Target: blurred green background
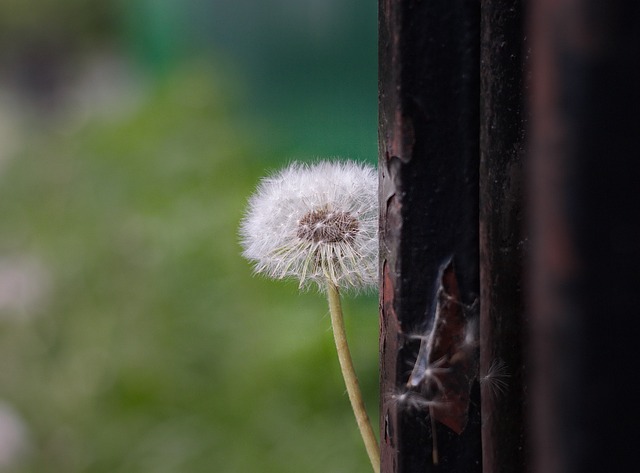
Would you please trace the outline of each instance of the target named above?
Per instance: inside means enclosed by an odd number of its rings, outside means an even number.
[[[17,473],[132,472],[367,472],[370,468],[344,390],[334,350],[325,299],[316,293],[298,293],[296,284],[253,278],[249,264],[241,258],[237,230],[247,199],[261,176],[294,160],[338,155],[375,163],[377,154],[376,3],[371,1],[305,0],[128,0],[3,0],[0,4],[0,471]],[[378,417],[377,295],[346,298],[347,325],[355,361],[374,425]]]

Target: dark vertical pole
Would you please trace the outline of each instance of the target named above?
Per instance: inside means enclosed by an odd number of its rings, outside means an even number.
[[[531,417],[534,422],[535,472],[547,473],[638,471],[639,384],[635,379],[638,358],[640,263],[639,173],[640,143],[640,3],[635,0],[538,0],[533,3],[531,22],[532,50],[532,183],[529,194],[532,205],[531,235],[533,247],[531,309],[535,369]]]
[[[480,3],[476,0],[379,0],[379,126],[381,188],[381,363],[382,393],[381,420],[382,472],[481,472],[479,405],[477,388],[471,404],[468,425],[459,435],[438,422],[437,431],[440,460],[437,468],[432,465],[432,434],[427,409],[409,409],[394,401],[393,395],[407,383],[420,344],[407,335],[423,331],[431,323],[440,267],[451,257],[453,261],[463,303],[471,304],[479,294],[478,233],[479,23]]]
[[[489,376],[482,384],[482,424],[483,468],[486,473],[516,473],[526,471],[527,451],[525,432],[525,322],[523,272],[527,242],[524,229],[523,170],[525,159],[525,93],[524,88],[525,54],[524,9],[522,0],[486,0],[482,2],[481,41],[481,118],[480,135],[481,153],[480,176],[480,253],[481,257],[480,352],[480,376]]]

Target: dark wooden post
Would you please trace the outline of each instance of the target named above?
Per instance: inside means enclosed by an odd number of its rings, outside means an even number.
[[[481,104],[480,227],[481,280],[480,329],[480,376],[498,376],[482,384],[482,420],[483,470],[489,473],[516,473],[527,471],[528,453],[526,432],[525,359],[526,334],[524,295],[524,270],[528,245],[525,227],[524,189],[525,137],[525,107],[526,97],[524,87],[526,59],[524,8],[522,0],[484,0],[482,4],[481,75]]]
[[[420,345],[411,335],[422,333],[433,324],[437,294],[443,264],[452,259],[460,292],[460,303],[471,305],[479,296],[478,239],[479,92],[479,44],[480,4],[474,0],[381,0],[379,15],[379,120],[381,195],[381,380],[382,471],[386,473],[430,472],[481,472],[479,392],[476,384],[472,394],[468,423],[460,434],[437,422],[438,467],[433,465],[431,422],[426,408],[409,409],[393,396],[406,385]]]
[[[533,3],[530,32],[532,40],[532,98],[531,185],[528,192],[531,203],[532,271],[531,314],[535,371],[532,379],[535,469],[539,473],[618,472],[640,471],[638,453],[639,383],[634,379],[639,357],[638,350],[640,266],[640,170],[640,3],[634,0],[538,0]]]
[[[636,438],[640,389],[634,379],[640,314],[636,295],[640,286],[639,150],[640,136],[640,4],[633,0],[535,0],[525,23],[523,1],[493,0],[478,2],[380,0],[380,108],[381,238],[382,468],[384,472],[462,471],[513,472],[568,473],[590,471],[637,471]],[[472,393],[467,427],[458,434],[437,423],[440,462],[435,467],[431,453],[432,432],[427,409],[408,409],[393,396],[406,386],[421,342],[411,335],[433,329],[442,299],[437,291],[450,257],[460,291],[459,304],[470,305],[480,290],[480,379],[496,361],[505,363],[506,392],[494,395],[488,383]],[[530,94],[525,86],[525,62],[531,66]],[[482,407],[482,447],[480,443],[480,402]],[[527,93],[530,114],[524,114]]]

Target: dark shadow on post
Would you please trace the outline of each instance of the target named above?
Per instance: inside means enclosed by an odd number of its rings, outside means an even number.
[[[532,289],[530,302],[533,337],[532,419],[534,426],[534,471],[542,473],[614,472],[639,471],[638,432],[640,385],[635,379],[638,356],[640,264],[640,220],[639,216],[640,168],[640,3],[634,0],[568,1],[539,0],[533,3],[530,33],[532,40],[532,82],[531,185]]]
[[[519,473],[527,470],[528,454],[525,421],[526,404],[525,391],[525,348],[526,334],[523,278],[528,241],[525,232],[524,184],[525,142],[525,71],[526,53],[524,23],[524,6],[521,0],[487,0],[482,2],[481,70],[480,181],[480,252],[481,258],[480,365],[482,408],[483,471],[493,473]]]

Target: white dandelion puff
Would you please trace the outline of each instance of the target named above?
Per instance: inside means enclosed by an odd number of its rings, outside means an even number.
[[[365,289],[377,285],[378,236],[377,173],[373,167],[349,161],[345,162],[325,161],[309,165],[294,163],[285,169],[263,180],[249,202],[249,208],[240,228],[245,257],[253,262],[255,271],[275,279],[293,277],[299,279],[301,288],[315,282],[323,290],[328,280],[337,287],[348,289]]]
[[[310,165],[294,163],[287,168],[263,180],[249,202],[249,208],[241,224],[240,231],[245,257],[253,262],[255,271],[276,279],[294,277],[299,279],[301,289],[314,283],[327,294],[336,349],[348,396],[368,455],[375,473],[380,472],[380,455],[379,446],[366,410],[347,343],[339,289],[365,289],[377,284],[378,233],[377,173],[373,167],[353,162],[338,162],[326,161]]]

